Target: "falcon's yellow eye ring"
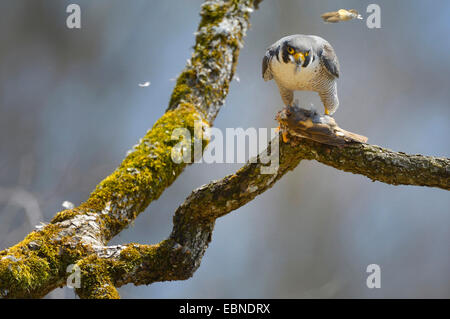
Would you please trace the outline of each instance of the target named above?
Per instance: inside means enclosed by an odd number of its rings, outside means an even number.
[[[288,52],[289,54],[293,54],[295,51],[292,47],[288,47]]]

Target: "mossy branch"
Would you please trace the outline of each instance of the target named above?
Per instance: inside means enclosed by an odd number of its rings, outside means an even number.
[[[114,251],[105,246],[107,242],[127,226],[180,175],[186,165],[185,163],[176,164],[171,157],[172,149],[178,141],[172,140],[172,133],[175,129],[186,128],[193,134],[196,122],[201,122],[204,127],[211,126],[225,100],[237,64],[239,52],[243,44],[243,39],[249,26],[249,15],[261,0],[210,0],[203,3],[201,10],[201,20],[197,31],[194,51],[185,68],[178,78],[172,94],[168,108],[165,113],[130,152],[118,168],[98,185],[87,201],[75,208],[59,212],[48,225],[30,233],[23,241],[14,246],[0,252],[0,297],[13,298],[29,298],[42,297],[55,288],[64,284],[68,275],[66,271],[68,265],[78,263],[82,271],[85,284],[76,293],[85,298],[114,298],[119,296],[110,284],[114,277],[99,264],[105,262],[100,258]]]
[[[333,119],[326,116],[320,118],[316,114],[297,107],[287,107],[278,113],[277,117],[282,131],[292,137],[308,137],[308,139],[298,138],[290,142],[299,144],[298,153],[302,155],[303,159],[316,160],[322,163],[344,171],[360,174],[368,177],[374,181],[378,181],[394,185],[411,185],[435,187],[449,190],[450,180],[450,159],[418,155],[409,155],[402,152],[396,152],[374,145],[366,144],[367,138],[341,129]],[[321,143],[311,143],[315,141]]]
[[[216,219],[236,210],[270,188],[289,171],[294,169],[302,160],[315,160],[338,169],[366,176],[373,180],[395,185],[402,184],[435,187],[450,190],[450,159],[408,154],[393,151],[376,146],[362,143],[350,143],[344,147],[328,145],[311,140],[290,135],[288,142],[279,143],[280,138],[276,137],[265,151],[260,154],[256,163],[248,163],[236,172],[220,180],[209,183],[195,190],[176,211],[173,220],[173,229],[170,237],[157,245],[146,246],[134,244],[112,248],[117,251],[109,260],[115,276],[114,283],[116,287],[129,283],[137,285],[148,284],[159,281],[176,280],[184,280],[191,277],[200,265],[203,256],[211,240]],[[260,158],[266,154],[272,154],[272,147],[279,147],[280,165],[276,174],[261,174],[262,162]]]

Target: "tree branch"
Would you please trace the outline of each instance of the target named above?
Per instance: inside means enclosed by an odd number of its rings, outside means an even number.
[[[393,151],[376,146],[362,143],[350,143],[344,147],[328,145],[293,135],[287,143],[279,143],[279,135],[272,141],[268,148],[259,155],[256,162],[250,161],[235,173],[196,189],[176,211],[173,220],[173,229],[169,238],[157,245],[148,246],[138,245],[131,245],[115,248],[121,251],[110,258],[111,269],[117,269],[114,283],[116,287],[129,283],[138,285],[170,280],[184,280],[190,278],[199,267],[203,256],[211,240],[216,219],[225,215],[241,207],[272,187],[280,178],[299,164],[301,160],[316,160],[322,163],[345,171],[363,175],[375,180],[394,185],[398,184],[438,187],[450,191],[450,159],[408,154]],[[276,174],[261,174],[262,163],[261,158],[272,152],[279,144],[280,165]],[[296,129],[295,124],[289,123],[291,127],[283,127],[290,131]],[[124,263],[132,271],[123,271]]]
[[[208,0],[202,5],[200,25],[196,33],[196,40],[194,51],[185,68],[178,78],[167,111],[130,152],[118,168],[98,185],[87,201],[76,208],[59,212],[48,225],[30,233],[23,241],[14,246],[0,252],[0,296],[11,298],[42,297],[53,289],[64,284],[67,277],[66,269],[68,265],[76,263],[80,265],[83,275],[83,287],[76,291],[83,297],[100,298],[115,298],[119,296],[114,289],[107,289],[113,274],[107,273],[100,267],[93,267],[101,254],[112,250],[105,246],[107,242],[127,226],[180,175],[186,165],[174,163],[171,157],[172,149],[177,142],[172,140],[172,133],[175,129],[186,128],[193,134],[195,129],[195,122],[201,122],[204,127],[211,126],[227,94],[237,63],[239,52],[243,44],[243,38],[249,26],[249,15],[261,0]],[[201,143],[203,148],[206,143]]]
[[[303,159],[316,160],[322,163],[344,171],[360,174],[368,177],[374,181],[378,181],[394,185],[411,185],[436,187],[448,190],[450,182],[450,159],[418,155],[408,155],[402,152],[396,152],[377,146],[364,143],[354,143],[358,141],[367,141],[367,138],[341,129],[332,118],[324,117],[319,117],[314,113],[310,113],[297,107],[288,107],[279,112],[277,116],[282,131],[287,133],[291,136],[306,137],[322,143],[314,143],[307,139],[296,139],[293,144],[298,144],[298,152],[302,154]]]

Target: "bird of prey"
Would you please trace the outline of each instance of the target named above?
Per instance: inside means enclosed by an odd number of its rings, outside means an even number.
[[[274,79],[278,86],[281,97],[286,106],[292,106],[295,91],[301,90],[317,92],[324,106],[326,115],[331,115],[335,112],[339,105],[336,82],[340,72],[339,62],[333,48],[327,41],[320,37],[312,35],[303,35],[299,34],[285,37],[281,39],[268,48],[262,62],[262,71],[263,79],[267,81]]]
[[[354,9],[348,10],[344,9],[340,9],[340,10],[332,12],[327,12],[321,15],[321,18],[326,22],[332,23],[336,23],[340,21],[346,21],[354,19],[363,19],[361,15],[355,10]]]

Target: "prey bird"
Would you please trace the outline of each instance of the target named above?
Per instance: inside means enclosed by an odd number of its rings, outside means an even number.
[[[342,21],[346,21],[354,19],[363,19],[361,15],[355,10],[354,9],[348,10],[344,9],[340,9],[340,10],[332,12],[327,12],[321,15],[321,17],[325,22],[332,23],[336,23]]]

